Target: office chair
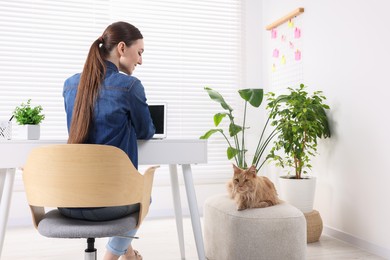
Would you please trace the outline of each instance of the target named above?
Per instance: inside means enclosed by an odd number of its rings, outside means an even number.
[[[85,260],[95,260],[97,256],[97,251],[94,247],[95,238],[118,236],[140,226],[149,209],[154,172],[158,166],[148,168],[144,175],[140,174],[123,151],[113,146],[90,144],[62,144],[37,147],[31,151],[23,170],[23,179],[28,203],[32,213],[33,224],[41,235],[53,238],[87,238],[87,247],[85,251]],[[140,203],[140,211],[119,219],[108,221],[88,221],[69,218],[60,214],[57,207],[104,207],[130,205]],[[54,208],[46,212],[45,207]]]

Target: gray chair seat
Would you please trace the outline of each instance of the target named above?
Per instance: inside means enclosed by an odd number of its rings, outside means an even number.
[[[107,221],[90,221],[74,219],[63,216],[57,209],[48,211],[38,225],[38,230],[40,234],[47,237],[56,238],[98,238],[116,236],[126,233],[128,231],[135,229],[138,222],[138,217],[139,213],[137,212],[125,217],[119,219]]]

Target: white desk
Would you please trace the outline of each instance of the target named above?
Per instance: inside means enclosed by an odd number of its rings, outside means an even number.
[[[182,215],[177,169],[177,165],[181,165],[182,169],[190,212],[194,236],[196,244],[198,256],[199,260],[204,260],[205,258],[203,239],[199,213],[192,175],[191,164],[203,163],[207,163],[207,144],[206,140],[188,139],[167,139],[163,140],[138,141],[139,165],[155,165],[168,164],[169,166],[176,221],[180,250],[182,259],[185,259],[184,240],[183,232]],[[28,155],[32,148],[43,145],[66,143],[62,140],[39,140],[35,141],[29,140],[0,141],[0,189],[2,189],[0,209],[0,258],[4,239],[13,187],[15,170],[17,168],[23,166]]]

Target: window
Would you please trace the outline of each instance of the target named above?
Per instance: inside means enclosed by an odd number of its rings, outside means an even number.
[[[65,114],[63,109],[62,88],[64,80],[73,74],[81,71],[91,43],[98,37],[109,23],[122,20],[132,23],[140,29],[144,37],[145,47],[142,66],[137,67],[134,75],[140,79],[145,87],[148,100],[152,102],[164,101],[168,103],[168,123],[167,128],[168,138],[197,138],[212,126],[212,117],[218,105],[210,100],[203,88],[207,86],[214,88],[223,93],[227,100],[233,104],[236,94],[236,89],[240,86],[241,72],[241,4],[239,0],[162,1],[150,0],[142,2],[131,0],[122,1],[116,0],[109,1],[97,0],[57,1],[40,0],[34,1],[9,0],[3,1],[0,11],[0,30],[2,34],[0,38],[0,120],[8,120],[15,106],[32,98],[32,105],[42,104],[46,117],[41,128],[41,139],[67,139]],[[194,166],[194,179],[198,182],[226,179],[231,167],[225,156],[226,144],[222,137],[215,135],[209,142],[209,165]],[[162,174],[158,174],[155,179],[168,179]],[[169,171],[163,166],[161,171]]]

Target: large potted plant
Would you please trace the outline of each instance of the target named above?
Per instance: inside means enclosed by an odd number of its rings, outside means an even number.
[[[271,119],[271,123],[277,130],[277,134],[269,154],[267,157],[276,162],[276,165],[288,169],[291,174],[284,176],[280,176],[279,182],[280,186],[280,197],[300,209],[305,213],[313,211],[313,207],[315,190],[315,177],[306,175],[308,169],[311,169],[311,159],[317,154],[317,142],[319,138],[327,138],[331,136],[326,110],[330,108],[325,102],[326,98],[321,91],[316,91],[310,94],[306,91],[306,86],[302,84],[294,89],[288,87],[288,94],[282,94],[277,96],[272,92],[267,93],[267,109],[270,110],[269,115]]]
[[[207,139],[215,133],[221,133],[227,142],[227,157],[230,161],[232,159],[239,168],[246,169],[254,164],[256,168],[257,173],[267,160],[264,155],[267,146],[275,135],[277,130],[276,128],[267,135],[266,130],[269,121],[269,117],[259,135],[259,139],[253,157],[250,161],[250,165],[247,162],[246,154],[247,150],[245,140],[245,134],[247,129],[249,128],[247,124],[246,117],[248,104],[256,108],[259,108],[263,100],[263,89],[244,89],[238,90],[239,95],[244,101],[244,106],[242,119],[242,123],[238,124],[233,114],[233,108],[228,104],[220,93],[208,87],[204,87],[210,98],[220,104],[223,110],[222,112],[218,112],[213,117],[215,128],[208,130],[204,135],[199,138],[203,139]],[[226,116],[229,120],[228,134],[224,129],[220,128],[220,124]]]
[[[22,103],[21,105],[16,107],[13,113],[13,115],[20,126],[19,131],[19,136],[24,139],[32,140],[36,140],[40,138],[40,123],[45,119],[45,115],[41,113],[43,109],[40,105],[33,107],[31,107],[31,99],[29,99],[26,104]]]

